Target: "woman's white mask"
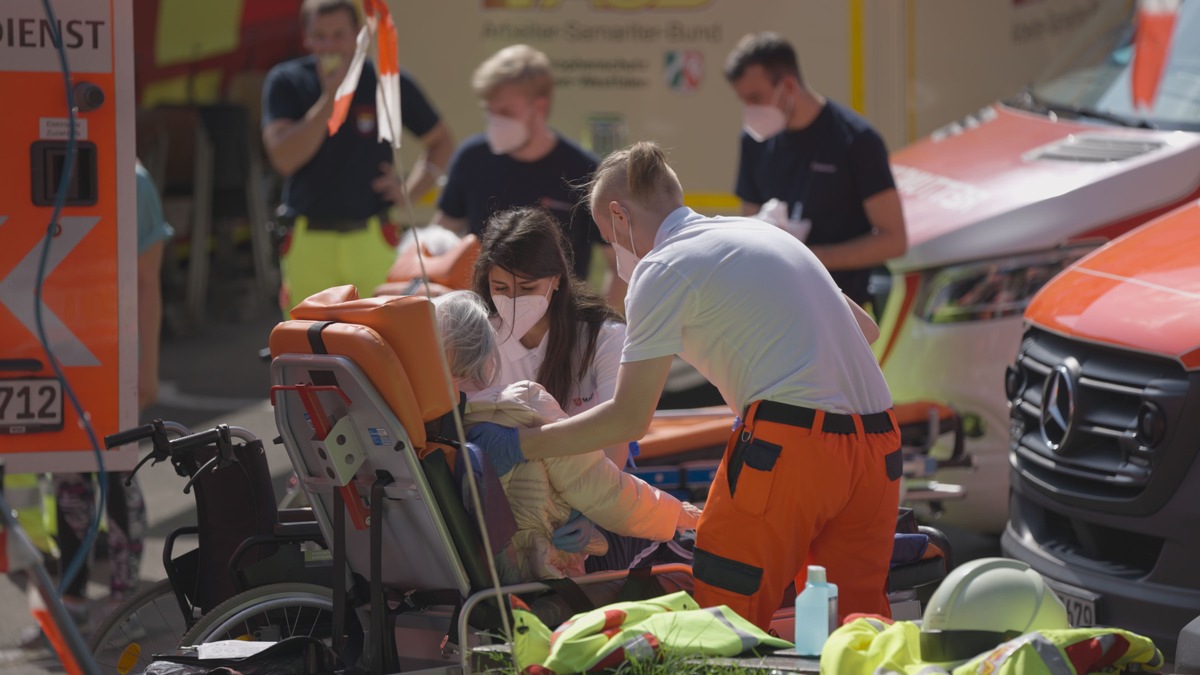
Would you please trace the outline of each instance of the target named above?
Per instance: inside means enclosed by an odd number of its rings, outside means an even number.
[[[546,295],[525,295],[514,297],[492,294],[492,300],[497,310],[497,314],[500,324],[497,330],[497,336],[501,345],[513,340],[518,340],[530,331],[546,313],[549,307],[549,296],[553,289]]]
[[[528,126],[520,120],[488,113],[487,118],[486,139],[492,153],[499,155],[507,154],[523,147],[531,136]]]

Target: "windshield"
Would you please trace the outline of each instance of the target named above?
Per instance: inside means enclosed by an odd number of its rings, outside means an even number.
[[[1082,118],[1090,117],[1136,126],[1151,126],[1162,129],[1200,130],[1200,0],[1184,0],[1176,18],[1169,51],[1152,108],[1148,110],[1136,108],[1133,103],[1132,88],[1134,21],[1137,2],[1107,0],[1100,4],[1096,14],[1063,48],[1061,54],[1027,89],[1024,96],[1009,103],[1030,109],[1072,114]]]

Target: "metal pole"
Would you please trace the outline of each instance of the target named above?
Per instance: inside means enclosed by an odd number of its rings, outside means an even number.
[[[101,675],[101,672],[77,627],[71,618],[57,593],[56,586],[41,562],[41,556],[15,518],[8,502],[0,491],[0,513],[3,517],[5,527],[8,531],[8,547],[21,549],[20,555],[9,555],[10,559],[18,559],[27,558],[35,561],[30,567],[34,581],[43,600],[77,664],[86,675]]]

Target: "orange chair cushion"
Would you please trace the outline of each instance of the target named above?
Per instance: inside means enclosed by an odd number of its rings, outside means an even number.
[[[306,299],[291,311],[292,319],[314,321],[335,321],[366,326],[374,330],[395,353],[410,381],[417,384],[412,390],[423,421],[432,421],[447,413],[457,404],[457,394],[453,388],[445,361],[443,348],[437,337],[434,307],[427,298],[415,296],[388,296],[359,298],[356,288],[348,285],[327,289]],[[359,364],[373,380],[376,375]],[[329,353],[341,353],[335,351],[327,345]]]
[[[436,256],[429,255],[427,251],[423,251],[424,269],[430,281],[455,290],[470,289],[473,268],[480,251],[480,242],[475,235],[467,235],[452,249],[443,254]],[[418,258],[418,246],[410,246],[399,255],[387,275],[387,282],[404,282],[422,277],[421,262]]]
[[[347,357],[361,369],[406,430],[416,449],[424,448],[425,443],[425,431],[422,414],[410,379],[396,354],[377,332],[369,327],[347,323],[336,323],[328,326],[320,333],[327,353]],[[272,355],[312,353],[307,330],[317,321],[303,321],[293,320],[280,323],[271,332],[269,344]]]

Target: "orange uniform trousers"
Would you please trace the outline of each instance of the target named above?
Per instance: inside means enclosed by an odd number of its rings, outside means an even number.
[[[808,564],[824,565],[829,580],[839,586],[839,620],[850,613],[863,612],[891,616],[885,591],[897,518],[902,460],[899,435],[893,411],[868,415],[843,415],[772,402],[753,402],[742,425],[734,429],[698,524],[694,567],[696,601],[703,607],[725,604],[765,631],[781,603],[787,586],[794,580],[802,591]]]

